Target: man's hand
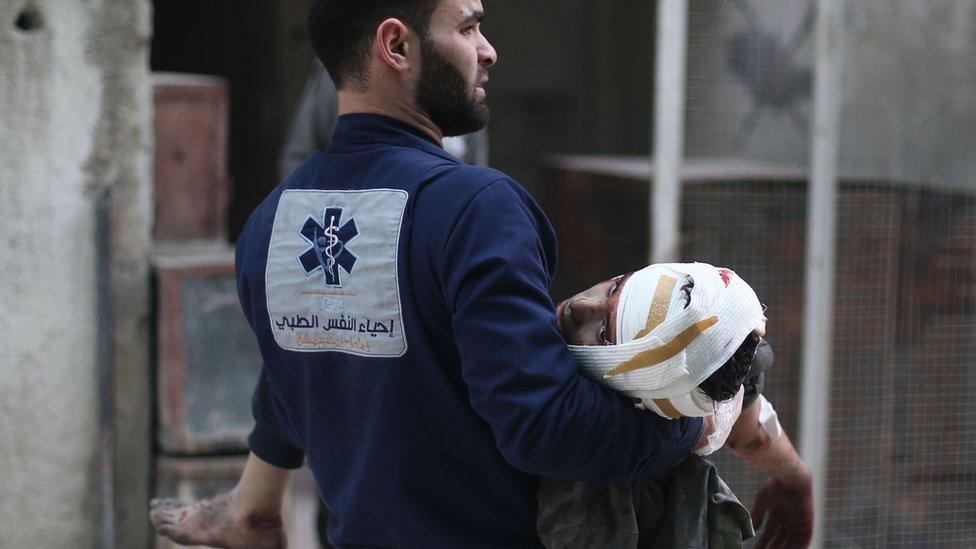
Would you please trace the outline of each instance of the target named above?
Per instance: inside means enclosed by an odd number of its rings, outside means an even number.
[[[807,470],[789,481],[783,481],[773,477],[763,485],[757,494],[752,514],[753,524],[758,529],[763,524],[761,537],[756,545],[756,549],[807,547],[811,541],[813,530],[813,509],[812,478]]]
[[[699,450],[708,444],[708,437],[715,433],[717,428],[713,415],[708,415],[703,417],[703,426],[701,431],[692,450],[695,451]],[[636,406],[642,409],[646,409],[641,398],[632,397],[631,400],[634,404]]]

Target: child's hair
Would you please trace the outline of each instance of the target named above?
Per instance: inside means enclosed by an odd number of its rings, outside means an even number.
[[[715,401],[723,401],[733,398],[747,377],[755,357],[761,338],[754,333],[750,333],[735,352],[731,358],[699,385],[703,392]]]

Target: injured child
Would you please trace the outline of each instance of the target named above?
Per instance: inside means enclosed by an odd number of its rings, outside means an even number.
[[[805,546],[812,530],[812,503],[809,474],[781,427],[773,407],[761,394],[764,372],[773,361],[771,347],[763,339],[766,326],[765,309],[750,286],[730,270],[695,263],[654,265],[601,283],[557,305],[557,323],[578,361],[581,372],[634,399],[636,405],[671,419],[682,417],[707,417],[712,431],[698,443],[697,456],[706,456],[725,445],[774,476],[758,495],[755,513],[757,521],[770,514],[758,547]],[[672,469],[665,478],[644,479],[627,488],[554,479],[542,479],[539,492],[538,532],[546,547],[733,547],[754,535],[749,515],[707,461],[693,456]]]
[[[803,547],[810,542],[813,521],[811,476],[779,423],[775,410],[761,394],[765,369],[772,363],[772,351],[764,339],[766,324],[765,309],[750,286],[730,270],[700,263],[651,265],[639,271],[604,281],[560,303],[556,309],[557,326],[578,360],[581,372],[632,398],[635,405],[667,418],[704,417],[706,423],[693,456],[671,469],[664,478],[646,478],[627,488],[549,478],[540,481],[537,528],[541,540],[546,547],[734,547],[753,535],[753,525],[764,523],[758,547]],[[180,543],[230,547],[280,547],[285,540],[280,521],[280,505],[289,471],[272,466],[251,453],[240,481],[234,491],[189,505],[169,500],[153,500],[150,517],[158,533]],[[717,475],[714,465],[701,458],[724,446],[772,476],[758,491],[752,517]]]

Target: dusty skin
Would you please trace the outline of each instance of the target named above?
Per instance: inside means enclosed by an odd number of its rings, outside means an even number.
[[[291,471],[273,466],[250,452],[238,484],[232,491],[191,504],[187,504],[169,499],[154,499],[151,503],[150,519],[159,534],[179,544],[186,545],[201,545],[234,549],[251,549],[284,548],[288,544],[281,517],[281,510],[285,490],[289,482]]]
[[[188,505],[171,499],[154,499],[151,503],[150,519],[157,533],[181,545],[198,545],[234,549],[276,549],[288,546],[279,513],[257,513],[239,514],[232,511],[235,492],[229,492]]]

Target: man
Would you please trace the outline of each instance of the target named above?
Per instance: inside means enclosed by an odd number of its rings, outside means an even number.
[[[306,458],[330,512],[329,537],[335,546],[398,547],[538,547],[536,495],[539,475],[624,485],[664,472],[688,455],[704,431],[699,417],[672,421],[635,409],[625,398],[577,373],[577,364],[559,333],[547,289],[555,266],[555,237],[542,212],[520,186],[500,172],[459,163],[439,146],[444,136],[475,132],[488,122],[485,85],[497,54],[479,30],[484,11],[480,0],[318,0],[310,11],[310,32],[316,51],[338,88],[340,115],[329,151],[314,154],[256,209],[238,242],[237,271],[242,307],[257,337],[266,366],[254,403],[256,427],[249,440],[253,454],[269,464],[292,469]]]
[[[310,72],[303,96],[293,120],[286,144],[283,149],[279,165],[280,178],[285,179],[314,151],[325,150],[329,147],[338,114],[338,94],[334,82],[319,60],[315,58]],[[465,163],[470,164],[487,165],[488,155],[488,144],[487,127],[475,133],[454,137],[445,137],[443,144],[445,151]],[[320,504],[316,522],[319,538],[322,545],[328,547],[327,536],[328,510]]]
[[[745,410],[735,423],[727,443],[733,450],[773,476],[757,497],[756,523],[769,514],[759,547],[804,546],[809,540],[812,517],[809,473],[778,424],[774,410],[760,394],[765,369],[772,363],[772,354],[762,337],[765,333],[764,311],[751,288],[730,271],[702,264],[656,265],[600,283],[560,303],[556,310],[559,329],[590,375],[598,379],[632,359],[658,353],[658,362],[644,366],[656,369],[657,380],[639,379],[628,372],[613,382],[619,390],[641,398],[661,415],[680,414],[703,415],[731,405],[737,411],[745,384]],[[708,462],[690,459],[671,471],[667,480],[643,479],[628,488],[544,478],[539,493],[538,533],[547,547],[705,547],[720,536],[729,547],[753,532],[748,516]],[[246,528],[244,517],[276,517],[287,474],[252,455],[235,492],[189,506],[154,501],[153,520],[160,532],[182,542],[234,546],[229,540],[281,536],[280,525],[275,529]],[[653,340],[671,339],[666,332],[681,332],[705,319],[712,324],[673,356],[661,356]],[[691,392],[681,388],[683,374],[696,386]],[[742,340],[735,350],[728,343]]]

